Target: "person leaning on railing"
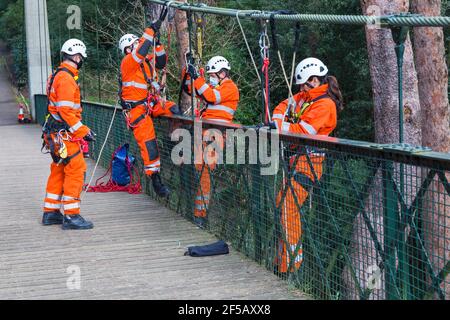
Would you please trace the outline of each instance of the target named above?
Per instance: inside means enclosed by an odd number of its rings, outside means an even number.
[[[183,90],[190,94],[191,90],[190,85],[192,80],[197,96],[204,102],[205,106],[200,112],[199,117],[205,120],[212,120],[231,124],[238,106],[239,98],[239,91],[237,86],[231,79],[229,75],[231,68],[229,61],[225,58],[221,56],[215,56],[208,61],[206,68],[206,72],[209,77],[209,83],[207,83],[205,78],[199,75],[192,64],[188,65],[187,73],[183,69],[183,78],[186,79],[183,85]],[[196,170],[201,174],[200,181],[195,200],[194,217],[194,222],[201,228],[205,227],[207,220],[207,210],[209,205],[211,194],[211,184],[209,170],[214,170],[217,162],[217,155],[212,149],[208,153],[208,168],[204,166],[203,153],[197,150],[196,155],[201,156],[202,159],[196,159]],[[199,148],[206,148],[206,144],[194,147]],[[203,135],[208,132],[204,130]],[[224,148],[222,143],[221,148]]]
[[[275,108],[272,118],[280,132],[284,132],[328,136],[335,128],[337,124],[337,113],[343,109],[343,100],[336,77],[328,75],[328,69],[323,62],[315,58],[307,58],[299,63],[296,69],[296,84],[300,86],[300,91],[291,98],[284,101]],[[290,146],[291,155],[289,159],[289,171],[293,173],[290,177],[293,188],[288,188],[285,198],[282,200],[284,187],[277,196],[277,206],[281,211],[281,223],[286,239],[280,239],[276,261],[278,272],[284,273],[288,271],[288,266],[292,265],[290,271],[294,271],[299,268],[303,260],[303,254],[301,242],[302,231],[300,214],[296,202],[301,207],[307,198],[310,190],[316,180],[308,162],[308,156],[311,161],[317,180],[322,177],[322,163],[325,158],[324,154],[312,148],[296,146]],[[290,261],[290,253],[295,261]],[[284,185],[286,188],[288,182],[284,180]],[[289,246],[287,249],[285,240]]]

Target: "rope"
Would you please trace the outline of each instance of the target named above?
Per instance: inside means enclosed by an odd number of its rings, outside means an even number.
[[[111,131],[113,123],[114,123],[115,116],[118,108],[115,105],[113,115],[105,138],[104,142],[101,148],[93,171],[88,184],[87,185],[87,186],[80,197],[80,201],[83,199],[86,194],[87,190],[89,190],[90,187],[94,176],[98,166],[100,159]]]
[[[259,41],[260,49],[261,56],[263,65],[262,70],[265,80],[262,84],[263,100],[265,106],[264,108],[265,120],[265,124],[268,124],[270,118],[271,121],[270,108],[270,100],[269,95],[270,97],[269,84],[269,67],[270,63],[269,54],[270,43],[269,38],[267,34],[267,26],[265,23],[262,25],[262,29]]]
[[[370,25],[379,24],[383,27],[402,26],[411,26],[450,27],[450,17],[436,16],[432,17],[428,17],[417,15],[406,14],[383,16],[346,15],[330,15],[308,14],[274,14],[274,20],[291,21],[297,21],[306,24],[312,23],[327,24],[360,25]],[[250,13],[239,12],[235,9],[231,9],[206,6],[194,6],[190,4],[177,1],[170,1],[171,6],[179,10],[191,12],[200,12],[225,16],[236,16],[237,13],[240,17],[254,20],[269,19],[272,13],[268,12]],[[150,2],[161,5],[165,5],[169,2],[162,0],[149,0]]]
[[[238,10],[236,13],[236,18],[238,23],[244,40],[249,54],[253,65],[257,76],[260,83],[262,81],[255,61],[253,57],[253,54],[250,47],[246,36],[243,28],[239,18],[239,13],[242,12]]]
[[[119,149],[117,149],[113,154],[110,163],[109,167],[105,174],[96,180],[96,186],[89,186],[86,188],[86,192],[99,192],[103,193],[110,192],[127,192],[130,194],[140,194],[142,190],[141,186],[140,177],[135,167],[133,168],[135,175],[133,176],[131,170],[131,165],[127,160],[126,163],[128,172],[130,176],[131,180],[129,184],[125,186],[118,185],[117,183],[112,180],[112,175],[106,183],[102,182],[98,182],[103,178],[108,175],[108,173],[112,172],[112,166],[113,160],[116,154]],[[137,181],[134,183],[132,183],[134,177],[137,177]]]

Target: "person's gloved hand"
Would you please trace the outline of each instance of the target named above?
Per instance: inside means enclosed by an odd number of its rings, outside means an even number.
[[[278,129],[277,126],[277,125],[275,121],[270,121],[269,120],[268,125],[270,129]]]
[[[188,67],[187,71],[189,75],[190,75],[193,80],[194,78],[194,80],[198,78],[198,76],[199,76],[197,71],[195,67],[191,64],[189,64]]]
[[[194,58],[193,54],[189,51],[187,51],[185,55],[185,58],[188,64],[193,64],[194,62]]]
[[[83,139],[88,142],[96,141],[96,135],[91,129],[90,131]]]
[[[162,23],[162,21],[158,19],[158,20],[155,21],[151,23],[150,28],[152,28],[156,34],[157,33],[158,33],[161,27]]]

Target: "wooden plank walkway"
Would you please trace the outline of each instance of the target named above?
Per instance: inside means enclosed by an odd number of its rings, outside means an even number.
[[[231,254],[213,257],[196,258],[182,256],[187,246],[209,243],[217,240],[212,235],[195,227],[192,223],[150,199],[147,195],[131,195],[124,193],[87,194],[82,203],[82,215],[94,222],[94,230],[64,231],[58,226],[45,226],[40,225],[42,204],[49,168],[50,156],[40,154],[40,128],[36,125],[15,125],[11,126],[0,126],[0,234],[0,299],[305,299],[299,293],[288,288],[288,284],[251,260],[231,248]],[[80,268],[80,289],[69,289],[71,268]],[[94,167],[93,161],[88,161],[89,171]],[[99,168],[97,176],[105,171]]]

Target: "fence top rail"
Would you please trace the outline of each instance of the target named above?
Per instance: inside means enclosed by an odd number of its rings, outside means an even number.
[[[426,16],[407,13],[402,13],[383,16],[349,15],[333,15],[311,14],[298,14],[296,13],[286,14],[268,11],[254,10],[242,10],[225,8],[213,7],[202,4],[193,4],[176,1],[158,0],[149,0],[151,3],[168,6],[180,10],[191,12],[195,12],[251,19],[258,20],[268,20],[272,18],[276,20],[306,23],[338,24],[351,25],[379,25],[382,27],[401,27],[399,26],[422,27],[426,26],[433,27],[446,27],[450,26],[450,17],[444,16]]]
[[[380,144],[369,142],[342,139],[333,137],[297,134],[281,133],[279,136],[280,141],[291,143],[309,145],[324,148],[338,152],[346,152],[356,155],[400,162],[412,165],[425,166],[450,171],[450,153],[444,153],[431,151],[420,147],[416,148],[403,144]],[[257,126],[244,126],[233,123],[226,123],[204,120],[200,121],[204,128],[215,128],[224,131],[228,129],[233,130],[240,129],[247,130],[253,128],[260,128]],[[83,101],[83,107],[102,108],[112,111],[116,108],[122,107],[87,101]],[[181,122],[186,125],[193,125],[194,123],[191,117],[183,116],[164,116],[167,118]],[[36,98],[46,99],[46,95],[36,95]]]

